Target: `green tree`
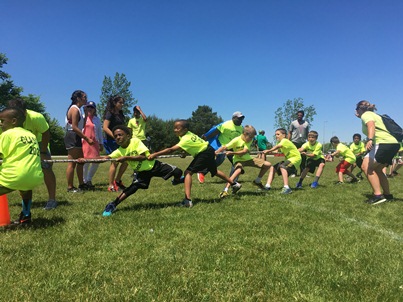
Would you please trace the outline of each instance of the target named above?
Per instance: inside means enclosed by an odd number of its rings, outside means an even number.
[[[101,90],[100,102],[97,105],[97,109],[98,113],[102,118],[109,98],[114,95],[119,95],[125,99],[125,104],[123,108],[124,115],[127,117],[131,117],[133,106],[138,102],[134,98],[132,93],[130,89],[131,82],[128,81],[124,73],[120,74],[117,71],[112,82],[111,77],[104,76],[103,84]]]
[[[178,143],[178,139],[173,131],[174,119],[172,119],[165,121],[153,115],[147,117],[147,121],[146,134],[151,140],[151,149],[154,151],[158,151],[168,147],[170,147]]]
[[[307,106],[304,105],[303,99],[299,97],[292,100],[288,99],[283,105],[283,106],[278,108],[275,112],[275,125],[274,123],[275,128],[284,128],[288,131],[289,126],[291,122],[297,118],[297,113],[299,110],[303,110],[305,114],[304,117],[310,124],[312,128],[313,119],[316,114],[316,111],[313,105]]]
[[[212,111],[212,108],[206,105],[202,105],[204,106],[199,106],[196,110],[192,112],[192,116],[189,120],[190,124],[190,130],[194,133],[200,136],[207,132],[213,126],[223,122],[223,120],[219,115],[218,117],[217,113]]]
[[[3,66],[7,64],[8,60],[8,59],[5,54],[1,53],[0,54],[0,81],[1,79],[0,86],[0,110],[4,109],[7,105],[8,100],[20,96],[21,92],[22,92],[22,88],[20,87],[15,86],[15,85],[11,79],[11,76],[3,70]]]

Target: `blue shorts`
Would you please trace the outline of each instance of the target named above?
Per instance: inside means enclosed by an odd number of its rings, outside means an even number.
[[[119,147],[115,140],[108,139],[104,139],[103,143],[104,149],[107,155],[111,154],[114,151]]]

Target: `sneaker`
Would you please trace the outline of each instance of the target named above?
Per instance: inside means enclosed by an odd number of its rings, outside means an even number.
[[[111,216],[112,214],[116,209],[115,203],[111,202],[107,204],[104,211],[102,215],[105,217]]]
[[[82,191],[86,191],[91,190],[89,186],[86,186],[88,185],[84,183],[80,185],[79,184],[79,189]]]
[[[46,205],[45,204],[44,210],[48,210],[55,209],[57,206],[57,202],[54,200],[49,200]]]
[[[202,173],[197,173],[197,176],[199,183],[203,184],[205,182],[204,177],[205,179],[205,175]]]
[[[319,184],[317,183],[319,182],[313,182],[310,187],[313,188],[317,188]]]
[[[388,201],[391,202],[389,201],[393,201],[394,198],[392,194],[384,194],[384,198]]]
[[[231,186],[232,190],[232,194],[236,194],[241,188],[243,186],[239,183],[237,182],[235,183]]]
[[[282,192],[281,190],[281,194],[291,194],[292,192],[293,191],[289,188],[283,187]]]
[[[376,196],[374,195],[371,199],[364,201],[367,203],[373,205],[379,204],[385,202],[387,199],[385,197],[381,196]]]
[[[271,187],[267,186],[264,186],[264,190],[267,191],[271,190]]]
[[[122,190],[126,189],[126,185],[125,187],[122,181],[123,180],[117,181],[115,180],[113,183],[114,187],[116,191],[124,191]]]
[[[298,182],[296,185],[296,189],[302,189],[302,183]]]
[[[229,194],[227,191],[222,191],[219,195],[220,198],[222,199],[230,195]]]
[[[361,181],[357,178],[353,178],[350,182],[351,183],[358,183]]]
[[[113,185],[111,186],[109,186],[108,189],[109,192],[117,192],[117,191]]]
[[[31,217],[31,213],[27,216],[24,215],[23,212],[21,212],[19,218],[13,222],[13,224],[20,225],[26,225],[32,222]]]
[[[256,182],[256,180],[255,180],[251,183],[254,185],[258,187],[259,189],[264,190],[265,186],[260,182]]]
[[[67,188],[67,192],[70,193],[81,193],[82,191],[82,190],[73,186],[72,188]]]
[[[295,178],[296,176],[296,174],[291,174],[290,176],[291,178]]]
[[[338,181],[334,184],[337,185],[343,185],[344,183],[345,182]]]
[[[87,181],[86,183],[85,181],[85,185],[88,187],[89,190],[94,190],[95,188],[95,187],[92,183],[91,181]]]
[[[178,180],[174,179],[173,178],[171,182],[173,186],[174,184],[174,186],[176,185],[184,183],[185,176],[184,178],[184,176],[180,176],[182,177]]]
[[[191,208],[193,205],[192,201],[186,198],[180,203],[180,206],[185,207]]]
[[[362,172],[360,172],[356,174],[356,177],[361,180],[363,180]]]

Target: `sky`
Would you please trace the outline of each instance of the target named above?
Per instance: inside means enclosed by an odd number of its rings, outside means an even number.
[[[275,111],[289,99],[302,98],[305,106],[313,105],[317,113],[310,128],[319,132],[319,142],[328,142],[331,136],[336,135],[344,142],[351,142],[353,133],[362,133],[360,120],[354,115],[356,103],[364,99],[376,104],[379,113],[387,113],[403,125],[403,1],[397,0],[336,0],[277,0],[256,1],[186,0],[122,0],[108,1],[102,0],[70,1],[52,0],[0,0],[0,49],[9,59],[3,70],[10,74],[15,84],[24,88],[23,94],[37,94],[46,107],[46,111],[63,126],[65,113],[73,91],[79,89],[85,91],[90,101],[99,102],[104,76],[113,78],[116,72],[123,73],[130,82],[133,95],[146,115],[155,115],[162,119],[189,118],[198,106],[207,105],[225,120],[230,120],[234,111],[240,111],[246,116],[244,123],[266,131],[269,141],[275,129],[274,123]]]

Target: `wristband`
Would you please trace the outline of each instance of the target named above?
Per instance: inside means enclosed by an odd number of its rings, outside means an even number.
[[[370,141],[373,141],[373,138],[369,138],[366,140]]]

